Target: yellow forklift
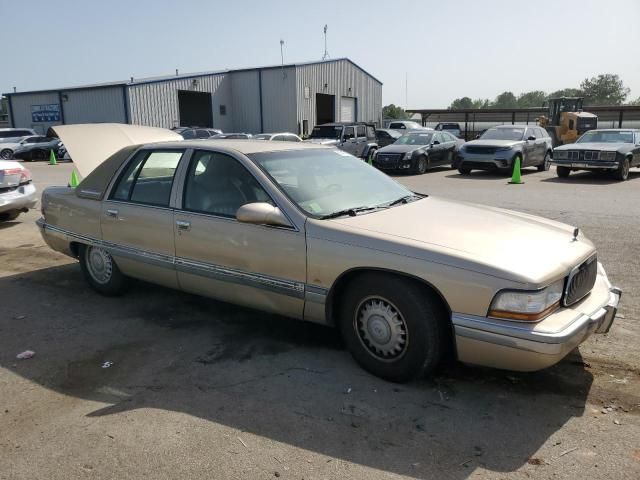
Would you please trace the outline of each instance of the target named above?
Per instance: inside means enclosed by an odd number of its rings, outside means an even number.
[[[560,97],[558,98],[550,98],[544,103],[548,105],[548,116],[543,115],[537,119],[540,126],[546,129],[552,139],[554,147],[563,144],[574,143],[578,137],[587,131],[597,128],[597,115],[582,111],[584,97]]]

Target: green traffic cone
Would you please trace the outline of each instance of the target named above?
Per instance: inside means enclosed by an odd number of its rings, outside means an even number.
[[[70,187],[74,188],[78,186],[79,182],[76,172],[75,171],[72,171],[70,183]]]
[[[56,156],[53,150],[50,150],[50,156],[49,165],[57,165],[57,161]]]
[[[373,166],[373,164],[372,159],[373,155],[371,151],[368,156],[368,164],[372,166]]]
[[[511,180],[508,184],[522,184],[525,183],[521,181],[521,167],[520,158],[521,157],[517,156],[514,161],[515,161]]]

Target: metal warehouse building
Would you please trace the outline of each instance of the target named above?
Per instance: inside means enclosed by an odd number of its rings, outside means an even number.
[[[64,124],[115,122],[170,128],[178,126],[215,127],[227,132],[244,132],[253,133],[287,131],[303,134],[310,132],[314,125],[334,121],[364,121],[381,124],[382,116],[382,83],[348,58],[332,60],[237,70],[180,75],[38,91],[8,93],[10,125],[16,127],[30,127],[43,134],[50,126]]]

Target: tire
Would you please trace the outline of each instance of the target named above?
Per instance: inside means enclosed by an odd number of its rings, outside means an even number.
[[[614,179],[621,181],[627,181],[629,174],[630,163],[629,158],[625,158],[620,164],[617,170],[613,173]]]
[[[557,166],[556,169],[557,176],[561,178],[565,178],[569,177],[571,170],[569,167]]]
[[[468,175],[471,173],[471,169],[470,168],[460,167],[458,169],[459,174],[464,175]]]
[[[10,212],[6,212],[0,213],[0,222],[11,221],[17,219],[21,212],[19,211],[8,211]]]
[[[418,158],[417,163],[414,169],[414,173],[420,175],[425,174],[429,166],[429,161],[427,157],[423,155]]]
[[[377,149],[375,148],[371,148],[368,152],[364,159],[364,161],[368,163],[370,159],[373,160],[373,156]]]
[[[544,158],[543,163],[537,166],[538,171],[542,172],[544,171],[548,171],[550,168],[550,164],[551,156],[550,152],[547,151]]]
[[[46,158],[46,152],[42,150],[38,149],[39,150],[35,150],[31,153],[31,157],[30,157],[32,161],[37,160],[45,160]]]
[[[13,152],[11,149],[7,148],[0,150],[0,159],[8,160],[13,158]]]
[[[109,253],[105,250],[99,247],[94,247],[86,245],[81,245],[79,252],[79,258],[82,271],[85,278],[91,287],[98,292],[106,296],[116,296],[121,295],[125,291],[128,284],[128,278],[122,274],[117,265]]]
[[[450,330],[445,309],[436,294],[407,279],[394,277],[383,273],[370,273],[358,276],[347,288],[338,310],[340,331],[347,346],[357,363],[364,369],[372,374],[394,382],[405,382],[432,372],[442,360],[450,345]]]

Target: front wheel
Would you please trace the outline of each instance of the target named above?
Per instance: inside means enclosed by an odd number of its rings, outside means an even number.
[[[31,155],[31,159],[34,160],[45,160],[46,158],[46,152],[43,150],[34,150]]]
[[[557,176],[561,178],[566,178],[570,175],[571,169],[568,167],[561,166],[557,166],[556,169]]]
[[[341,333],[350,352],[360,366],[375,375],[394,382],[405,382],[433,371],[442,360],[449,345],[446,313],[439,299],[434,293],[407,279],[394,277],[381,273],[362,274],[349,285],[339,308],[339,322]]]
[[[108,296],[116,296],[122,294],[125,290],[127,286],[127,277],[122,274],[110,253],[103,248],[85,245],[82,245],[79,252],[79,258],[82,271],[87,281],[93,289],[102,294]]]
[[[0,151],[0,158],[6,160],[8,160],[12,158],[13,156],[13,152],[11,149],[5,148]]]
[[[619,165],[617,170],[614,173],[614,178],[620,181],[624,181],[628,179],[630,166],[629,158],[625,158]]]
[[[418,160],[416,166],[414,170],[414,173],[421,175],[425,173],[427,169],[429,164],[428,160],[425,156],[421,156]]]
[[[546,152],[543,162],[543,163],[537,166],[538,171],[542,172],[543,171],[548,171],[550,168],[551,155],[550,152]]]

